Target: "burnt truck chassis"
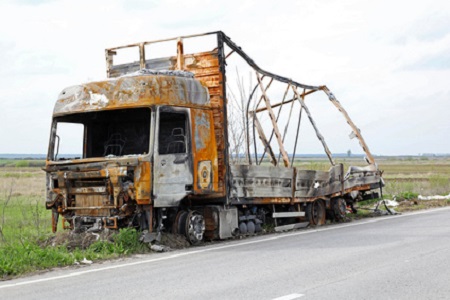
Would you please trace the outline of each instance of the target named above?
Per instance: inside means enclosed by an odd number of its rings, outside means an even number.
[[[92,156],[72,159],[56,159],[59,139],[51,138],[46,168],[47,176],[47,209],[52,209],[52,228],[55,233],[61,215],[63,228],[80,232],[135,227],[145,232],[144,240],[150,242],[158,239],[160,233],[164,231],[185,235],[190,243],[195,244],[205,239],[224,239],[241,234],[252,234],[260,232],[264,224],[272,223],[278,231],[324,224],[326,219],[344,220],[347,208],[362,199],[379,197],[385,182],[359,130],[335,97],[326,86],[308,86],[263,70],[222,32],[203,34],[129,45],[106,50],[107,74],[110,79],[105,83],[86,84],[76,91],[66,89],[61,94],[54,112],[55,119],[73,114],[71,101],[78,97],[83,101],[83,109],[97,111],[107,110],[109,104],[100,105],[104,99],[113,99],[115,103],[126,102],[136,93],[142,93],[142,87],[161,79],[160,85],[181,81],[177,77],[190,77],[187,71],[208,90],[208,103],[198,103],[189,98],[178,102],[170,98],[165,104],[162,90],[157,104],[149,105],[137,102],[136,107],[150,107],[152,125],[164,106],[182,107],[188,111],[187,116],[203,114],[211,117],[210,125],[212,133],[206,152],[186,151],[191,157],[173,153],[175,164],[186,163],[194,178],[193,185],[185,185],[185,191],[178,191],[181,196],[176,202],[157,193],[156,148],[155,132],[148,134],[149,148],[146,153],[123,155],[106,155],[107,145],[103,156],[94,146],[85,145],[89,137],[85,137],[84,151],[92,151]],[[336,164],[306,105],[305,97],[318,91],[324,92],[332,104],[342,113],[366,155],[367,167],[352,167],[345,171],[343,164]],[[228,128],[226,94],[226,59],[235,52],[255,71],[257,81],[246,107],[246,164],[232,164],[229,151]],[[331,164],[329,171],[304,170],[293,166],[300,123],[300,119],[291,160],[283,143],[285,137],[277,124],[282,108],[294,102],[300,104],[300,113],[305,112]],[[211,51],[189,55],[183,53],[183,40],[209,35],[217,35],[217,48]],[[145,60],[145,45],[177,40],[177,57]],[[134,47],[139,49],[139,61],[117,66],[113,66],[113,57],[120,49]],[[275,104],[270,101],[269,88],[273,81],[286,84],[286,91],[282,100]],[[269,139],[265,133],[257,115],[267,111],[273,127]],[[251,139],[251,130],[265,148],[262,157],[258,157],[257,138]],[[182,84],[196,90],[191,79],[183,79]],[[199,160],[205,155],[213,158],[208,166]],[[194,147],[195,141],[185,138],[185,148]],[[195,123],[186,127],[194,140]],[[57,122],[53,121],[52,136],[56,137]],[[279,150],[278,159],[271,144],[275,142]],[[111,149],[123,148],[115,140]],[[265,155],[273,166],[263,165]],[[261,96],[255,100],[255,90],[260,90]],[[128,102],[122,109],[132,108]],[[250,101],[257,103],[251,110]],[[231,50],[225,55],[225,45]],[[171,183],[164,182],[170,191]],[[250,150],[253,146],[255,150],[253,157]],[[130,80],[139,80],[139,86]]]

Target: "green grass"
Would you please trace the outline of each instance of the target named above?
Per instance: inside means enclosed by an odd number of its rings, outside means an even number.
[[[41,235],[50,234],[51,222],[51,213],[45,209],[42,198],[36,196],[30,197],[19,195],[17,196],[11,195],[10,200],[6,199],[0,200],[0,223],[2,234],[0,243],[10,243],[16,240],[25,240],[31,238],[39,238]]]
[[[67,231],[64,232],[60,225],[56,235],[51,232],[51,212],[45,209],[45,174],[37,168],[23,168],[9,167],[0,169],[0,280],[23,274],[60,266],[69,266],[84,259],[93,260],[102,260],[115,258],[136,253],[149,252],[147,245],[139,242],[139,232],[133,229],[124,229],[105,240],[95,242],[85,249],[81,249],[81,245],[73,247],[67,239]],[[60,239],[63,243],[58,243],[54,247],[50,241]]]
[[[40,246],[38,242],[30,239],[3,244],[0,248],[0,278],[7,278],[31,272],[57,267],[68,266],[76,264],[84,259],[91,260],[100,260],[116,258],[126,255],[136,253],[142,253],[149,250],[146,246],[138,241],[139,234],[136,230],[129,228],[119,230],[120,232],[112,236],[111,240],[106,240],[98,241],[92,244],[86,249],[76,248],[70,251],[65,245],[53,246]]]
[[[44,167],[45,165],[45,160],[39,160],[29,159],[31,160],[23,159],[0,159],[0,168],[11,167],[19,168],[38,167]]]

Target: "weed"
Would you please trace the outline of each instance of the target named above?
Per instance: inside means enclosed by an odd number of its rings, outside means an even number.
[[[29,162],[24,160],[19,160],[21,161],[17,161],[15,165],[17,167],[21,167],[19,168],[25,167],[29,167]]]
[[[418,193],[416,193],[409,191],[404,191],[406,192],[401,192],[399,196],[400,199],[410,200],[413,199],[417,199],[418,195]]]

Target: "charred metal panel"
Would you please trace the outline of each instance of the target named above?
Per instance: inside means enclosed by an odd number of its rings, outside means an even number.
[[[292,183],[294,175],[294,169],[292,168],[267,166],[231,165],[232,183],[232,197],[244,198],[263,197],[272,197],[276,198],[289,197],[289,200],[292,196]]]
[[[224,239],[229,238],[236,234],[238,230],[238,212],[237,207],[226,208],[222,206],[218,206],[214,205],[214,206],[197,207],[196,209],[202,212],[205,218],[205,237],[209,239],[218,239],[216,238]]]
[[[218,192],[218,163],[214,129],[214,122],[211,110],[191,109],[191,130],[193,133],[193,165],[194,169],[193,173],[194,177],[194,194],[209,194],[213,192]]]
[[[82,216],[110,216],[110,210],[107,208],[101,208],[99,207],[111,206],[108,196],[104,195],[93,195],[86,194],[84,195],[76,195],[75,198],[76,207],[75,211],[75,215]]]
[[[356,187],[366,186],[367,189],[371,189],[381,187],[385,185],[381,177],[381,173],[378,169],[376,165],[372,164],[365,167],[359,167],[351,166],[347,172],[345,176],[344,187],[345,190],[350,190]]]
[[[212,51],[203,52],[191,54],[184,54],[179,51],[178,56],[169,57],[146,60],[141,54],[139,58],[145,60],[145,68],[155,70],[171,70],[182,69],[194,73],[197,80],[207,87],[209,92],[211,105],[213,109],[214,130],[216,145],[218,173],[218,196],[225,196],[225,181],[227,171],[226,160],[227,155],[226,140],[227,133],[226,116],[224,76],[225,72],[225,67],[224,63],[225,59],[219,50],[223,51],[223,45],[222,34],[224,33],[219,32],[218,39],[218,43],[222,45]],[[118,49],[141,46],[142,44],[137,45],[130,45],[106,50],[107,66],[107,71],[108,77],[116,77],[138,71],[142,68],[140,60],[127,64],[113,66],[113,57]],[[223,66],[221,67],[219,55],[222,55]],[[175,105],[177,103],[167,103]]]
[[[151,184],[151,167],[150,162],[142,162],[136,169],[134,180],[135,182],[136,198],[136,202],[143,205],[150,204]]]
[[[218,196],[225,196],[226,160],[226,126],[225,117],[224,88],[223,75],[220,69],[219,56],[218,49],[210,52],[206,52],[184,56],[185,70],[189,71],[195,74],[195,78],[204,84],[208,89],[210,97],[210,103],[213,110],[213,125],[216,145],[218,174]]]
[[[179,108],[159,107],[157,113],[157,120],[154,156],[153,183],[154,207],[169,207],[178,206],[187,195],[192,194],[193,188],[192,146],[192,139],[190,127],[190,111],[185,108]]]
[[[207,105],[210,99],[207,89],[199,82],[195,79],[175,76],[155,75],[144,75],[138,74],[133,76],[126,76],[106,81],[95,82],[71,87],[64,89],[60,94],[54,108],[54,115],[60,115],[70,113],[93,111],[132,107],[146,106],[163,104],[183,106],[190,105]]]
[[[328,172],[323,171],[305,170],[301,170],[297,169],[297,173],[295,189],[295,197],[310,198],[330,195],[338,192],[342,191],[342,182],[343,178],[342,169],[342,165],[338,163],[338,165],[331,167]]]

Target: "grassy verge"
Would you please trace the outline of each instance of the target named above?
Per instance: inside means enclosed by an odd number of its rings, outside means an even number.
[[[106,240],[100,240],[91,244],[85,249],[80,248],[70,249],[64,244],[57,246],[43,245],[43,241],[30,238],[1,244],[0,250],[0,279],[6,279],[23,274],[56,267],[68,266],[76,264],[84,260],[101,260],[115,258],[130,254],[147,252],[149,247],[139,242],[139,233],[135,230],[130,228],[126,228],[111,236]]]
[[[139,242],[139,233],[133,229],[124,229],[110,235],[103,239],[85,244],[81,243],[76,243],[60,228],[56,235],[51,232],[51,213],[44,207],[45,191],[45,180],[44,173],[38,168],[6,167],[0,170],[0,280],[14,277],[23,274],[57,267],[74,265],[83,260],[102,260],[115,258],[135,253],[141,253],[149,251],[147,246]]]

